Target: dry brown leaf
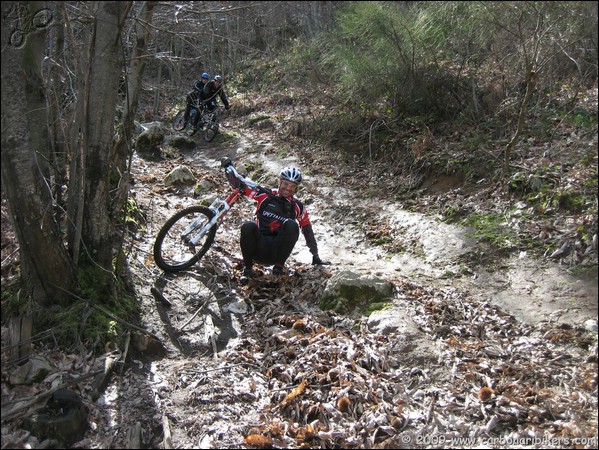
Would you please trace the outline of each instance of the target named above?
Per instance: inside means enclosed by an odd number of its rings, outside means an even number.
[[[286,406],[294,399],[302,393],[304,392],[306,384],[306,380],[302,380],[302,382],[291,392],[287,395],[283,401],[282,400],[281,406]]]
[[[271,438],[266,436],[260,435],[249,435],[244,439],[247,444],[250,445],[258,447],[270,447],[274,444]]]
[[[487,387],[482,387],[479,391],[478,396],[481,401],[486,401],[490,399],[493,395],[495,391],[491,388]]]
[[[337,408],[342,412],[348,412],[350,408],[351,404],[350,400],[347,396],[343,396],[337,400]]]

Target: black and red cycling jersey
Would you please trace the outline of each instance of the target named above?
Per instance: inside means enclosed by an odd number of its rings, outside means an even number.
[[[245,186],[243,190],[245,196],[256,202],[256,219],[260,232],[264,235],[276,235],[278,230],[286,220],[295,220],[299,225],[306,240],[306,244],[313,255],[318,255],[317,244],[307,210],[301,201],[293,196],[287,198],[280,196],[278,189],[270,189],[259,186],[252,188]]]
[[[251,187],[245,184],[243,179],[237,178],[236,173],[232,171],[227,171],[227,178],[232,187],[241,189],[245,196],[257,202],[256,215],[256,222],[262,235],[269,236],[276,236],[278,230],[286,220],[294,220],[298,223],[311,254],[316,257],[318,256],[318,249],[316,240],[308,214],[302,202],[293,196],[288,198],[280,197],[278,189],[270,189],[257,185]]]

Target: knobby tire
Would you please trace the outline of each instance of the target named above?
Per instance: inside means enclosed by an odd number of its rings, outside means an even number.
[[[219,127],[218,123],[210,121],[206,123],[204,133],[204,140],[207,142],[211,142],[214,138],[218,132]]]
[[[181,210],[168,219],[159,232],[156,238],[154,246],[154,259],[158,267],[167,272],[176,272],[188,269],[199,261],[202,256],[208,251],[214,241],[217,228],[217,224],[213,225],[212,227],[198,243],[194,246],[185,242],[182,236],[183,231],[192,223],[197,219],[197,225],[194,232],[189,235],[192,236],[202,228],[214,215],[212,210],[204,206],[197,205]]]
[[[172,125],[173,129],[176,131],[182,131],[185,127],[185,123],[184,119],[185,109],[184,109],[180,111],[179,111],[173,120]]]

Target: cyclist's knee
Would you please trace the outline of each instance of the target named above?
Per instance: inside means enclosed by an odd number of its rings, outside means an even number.
[[[284,232],[289,234],[290,235],[295,235],[299,236],[299,227],[298,223],[294,220],[286,220],[283,225],[283,228],[282,226]]]
[[[242,238],[245,236],[255,235],[254,234],[259,231],[258,226],[255,222],[250,221],[246,221],[241,227],[241,234]]]

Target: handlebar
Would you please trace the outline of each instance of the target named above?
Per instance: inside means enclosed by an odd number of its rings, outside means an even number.
[[[232,165],[232,160],[228,157],[222,157],[220,161],[221,165],[221,167],[226,169],[227,167]]]

